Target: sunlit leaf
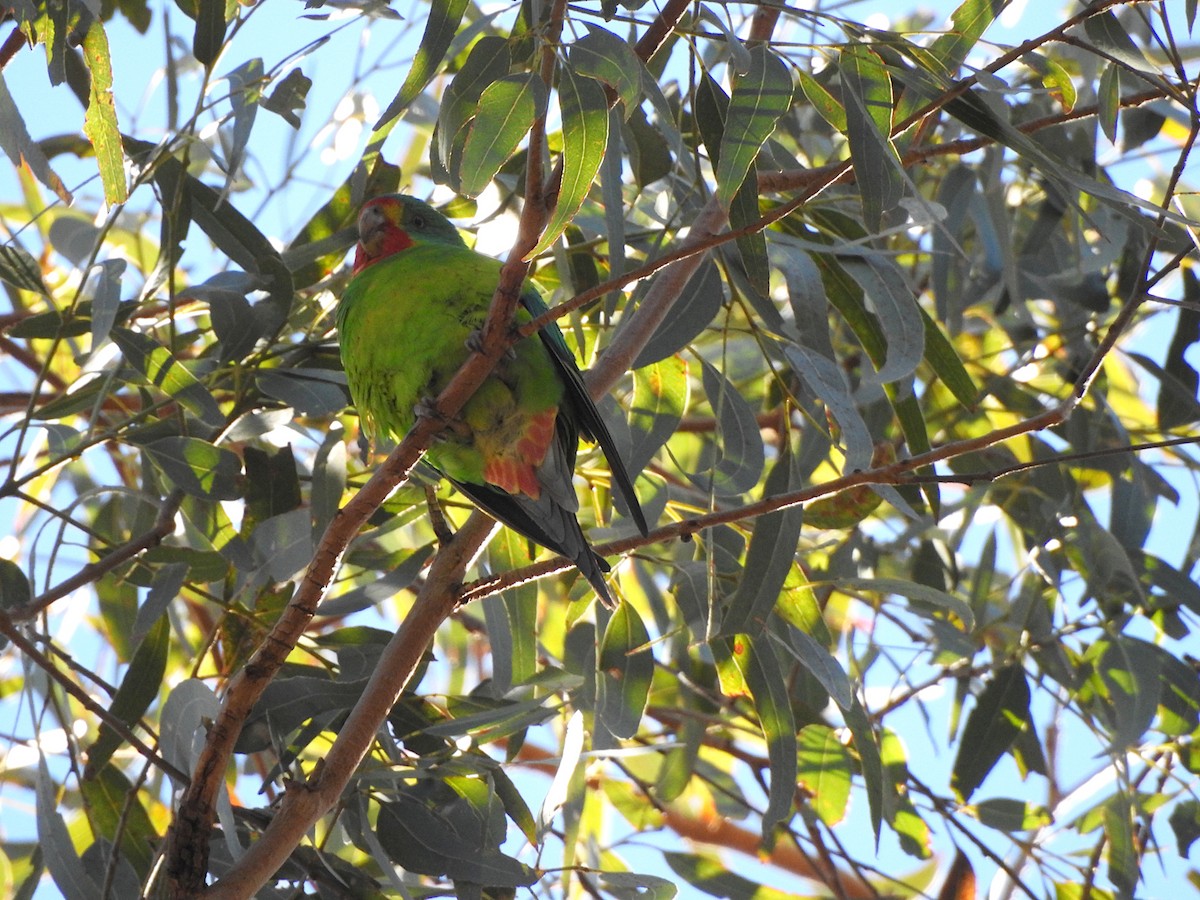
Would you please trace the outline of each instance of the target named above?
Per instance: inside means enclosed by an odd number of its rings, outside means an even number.
[[[563,126],[563,175],[556,207],[539,243],[524,257],[531,260],[552,245],[562,233],[586,198],[602,162],[608,142],[609,115],[603,89],[594,80],[576,75],[565,66],[561,71],[558,87]]]
[[[95,20],[87,30],[83,43],[83,57],[91,76],[90,91],[83,129],[94,149],[107,203],[111,206],[124,203],[127,198],[125,163],[112,89],[113,79],[108,41],[102,24]]]
[[[542,113],[546,102],[546,87],[537,75],[512,75],[502,77],[488,86],[480,97],[478,107],[463,149],[461,191],[468,196],[475,196],[486,187],[502,164],[508,160],[528,131],[535,118]]]
[[[789,68],[762,43],[750,48],[749,70],[734,79],[726,123],[721,142],[720,158],[716,173],[718,200],[727,208],[742,184],[762,146],[774,130],[777,122],[792,104],[793,85]]]

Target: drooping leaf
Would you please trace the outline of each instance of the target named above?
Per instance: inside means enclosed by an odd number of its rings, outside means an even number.
[[[728,208],[763,145],[774,130],[779,119],[792,105],[793,86],[789,67],[763,44],[757,44],[749,49],[750,58],[748,71],[734,78],[726,122],[721,141],[720,159],[716,171],[718,201]]]
[[[109,706],[109,714],[134,731],[138,721],[158,695],[166,669],[171,626],[166,617],[158,619],[137,647],[122,680]],[[101,726],[99,735],[88,751],[87,773],[94,774],[105,765],[125,739],[105,721]]]
[[[554,212],[538,244],[524,258],[532,259],[551,246],[563,232],[586,198],[603,160],[608,143],[609,117],[606,99],[600,85],[589,78],[575,75],[568,66],[561,69],[558,88],[563,127],[563,172],[560,191]]]
[[[113,341],[119,346],[127,361],[148,384],[158,388],[177,401],[207,425],[216,426],[224,422],[224,415],[212,395],[168,349],[149,335],[123,328],[114,328],[111,333]]]
[[[41,272],[36,259],[22,248],[13,244],[1,244],[0,249],[0,279],[19,289],[36,293],[46,297],[50,295],[42,279]]]
[[[763,442],[755,415],[744,398],[722,373],[706,361],[702,361],[702,383],[717,421],[720,437],[720,445],[712,451],[715,455],[707,469],[689,477],[702,488],[720,493],[744,493],[757,483],[764,465],[765,454]]]
[[[742,575],[721,624],[721,633],[728,635],[739,633],[758,635],[767,624],[792,567],[800,535],[803,514],[801,508],[797,506],[756,517]],[[774,465],[766,480],[763,495],[770,497],[783,494],[794,488],[790,455],[784,454]]]
[[[84,132],[94,148],[106,202],[110,206],[124,203],[128,195],[125,172],[125,162],[112,89],[113,77],[107,36],[100,21],[95,19],[87,30],[83,43],[83,59],[91,75],[89,96],[85,115]]]
[[[633,364],[635,370],[666,359],[679,351],[696,338],[710,325],[721,310],[725,301],[725,289],[719,272],[711,261],[702,262],[689,282],[685,293],[671,307],[661,323],[639,353]]]
[[[451,186],[460,184],[463,148],[470,130],[469,126],[477,111],[479,101],[485,89],[508,73],[511,61],[508,44],[502,37],[494,36],[483,36],[472,48],[467,58],[445,91],[439,111],[434,144],[440,164],[449,175]]]
[[[628,42],[594,23],[585,22],[589,33],[570,45],[569,54],[570,66],[579,75],[594,78],[607,84],[616,92],[624,107],[624,116],[627,121],[641,98],[642,72],[644,66]]]
[[[194,0],[195,20],[192,49],[194,57],[206,68],[210,69],[216,61],[223,47],[227,24],[225,0]]]
[[[644,711],[654,671],[654,660],[649,648],[650,636],[641,618],[630,603],[621,603],[610,618],[601,643],[598,661],[598,678],[597,713],[610,733],[619,738],[631,738],[636,734]]]
[[[155,828],[146,809],[133,784],[115,765],[105,764],[80,783],[80,790],[89,811],[89,820],[96,832],[109,842],[118,844],[121,858],[129,863],[142,879],[148,874],[154,859],[152,848],[161,837]],[[94,768],[89,758],[89,768]]]
[[[985,685],[968,717],[959,742],[959,749],[952,771],[951,786],[962,801],[966,802],[1012,745],[1030,719],[1030,692],[1024,671],[1019,665],[1008,665],[997,670]]]
[[[546,104],[546,88],[539,76],[532,74],[507,75],[493,82],[483,91],[463,149],[461,176],[461,193],[474,197],[486,187],[504,162],[511,156],[527,133],[535,118],[541,114]]]
[[[84,900],[102,895],[100,886],[90,877],[74,847],[66,822],[58,810],[56,781],[51,775],[44,757],[39,759],[36,791],[36,816],[38,841],[46,867],[49,871],[58,889],[66,900]]]
[[[774,844],[774,828],[792,817],[792,801],[797,775],[797,752],[796,729],[785,678],[770,641],[764,637],[753,639],[745,634],[729,638],[732,657],[748,686],[766,740],[770,762],[770,781],[768,793],[768,806],[762,817],[763,842],[768,848]]]
[[[178,487],[191,496],[214,500],[229,500],[237,498],[240,492],[241,463],[233,452],[196,438],[182,437],[166,437],[147,444],[145,449],[151,458]]]
[[[899,156],[890,138],[893,101],[890,76],[878,55],[863,45],[855,43],[842,49],[840,70],[845,88],[845,109],[847,120],[847,134],[856,180],[861,192],[864,222],[869,231],[876,232],[881,229],[883,216],[896,207],[903,196],[905,188]]]
[[[432,80],[445,56],[469,5],[469,0],[435,0],[430,6],[429,14],[419,47],[413,58],[412,66],[397,94],[389,104],[373,127],[373,131],[377,133],[392,123],[411,103]]]
[[[805,725],[797,735],[798,751],[798,783],[804,786],[812,796],[811,803],[820,820],[831,827],[843,821],[848,805],[852,780],[851,756],[832,728],[821,724]]]

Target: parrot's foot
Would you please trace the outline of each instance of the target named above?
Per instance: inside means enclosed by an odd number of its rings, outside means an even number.
[[[475,329],[469,333],[465,341],[465,345],[470,352],[474,353],[483,353],[483,334],[482,329]],[[513,345],[509,343],[500,359],[505,362],[513,362],[516,358],[516,352]]]
[[[448,544],[453,539],[454,535],[444,515],[436,494],[435,488],[431,485],[424,486],[431,524],[438,542],[443,546]]]
[[[413,411],[416,418],[429,418],[441,422],[446,429],[433,438],[437,441],[447,440],[450,435],[446,432],[462,437],[469,438],[471,434],[469,426],[461,418],[444,416],[437,406],[435,397],[422,397],[414,406]]]

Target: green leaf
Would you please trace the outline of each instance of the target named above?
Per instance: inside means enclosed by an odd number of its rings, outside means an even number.
[[[1120,110],[1120,69],[1114,64],[1110,63],[1104,67],[1097,90],[1098,102],[1098,119],[1103,132],[1110,142],[1115,145],[1117,141],[1117,123]]]
[[[413,59],[412,66],[400,89],[373,127],[373,131],[377,133],[398,117],[432,80],[454,38],[465,12],[469,5],[469,0],[432,0],[421,42]]]
[[[46,865],[58,889],[66,900],[85,900],[103,895],[100,886],[93,881],[74,847],[69,830],[58,808],[56,781],[51,775],[44,757],[39,757],[36,791],[36,817],[38,842]]]
[[[527,866],[505,855],[487,841],[477,821],[458,812],[453,806],[431,809],[425,802],[402,793],[395,801],[381,803],[378,818],[377,835],[391,858],[410,872],[487,885],[496,888],[512,888],[531,885],[538,880],[538,874]]]
[[[715,175],[718,187],[716,195],[719,202],[728,209],[763,145],[773,132],[780,117],[792,107],[793,85],[789,68],[762,43],[750,48],[750,66],[746,74],[735,76]]]
[[[167,617],[160,617],[137,647],[123,678],[109,706],[110,714],[133,731],[144,713],[157,698],[166,668],[167,658],[170,647],[171,625]],[[95,741],[89,749],[86,777],[93,775],[103,767],[125,739],[105,721]]]
[[[483,91],[463,149],[461,192],[469,196],[476,196],[488,185],[500,167],[514,153],[535,119],[542,114],[546,104],[546,88],[540,78],[532,74],[517,74],[503,77],[494,82]]]
[[[993,0],[965,0],[951,15],[951,26],[935,38],[923,55],[926,65],[947,79],[955,78],[966,57],[998,15],[1000,8]],[[905,92],[898,104],[895,117],[897,121],[904,121],[928,99],[919,92]]]
[[[570,66],[576,74],[597,79],[612,87],[619,97],[624,107],[624,114],[626,121],[637,106],[642,94],[642,73],[645,67],[628,42],[597,25],[587,22],[588,34],[571,45],[569,49]]]
[[[49,298],[49,292],[42,279],[40,267],[36,259],[22,248],[13,244],[0,244],[0,279],[19,289],[36,293]]]
[[[1165,652],[1152,644],[1124,636],[1119,636],[1109,644],[1097,664],[1097,670],[1104,683],[1115,723],[1108,750],[1114,753],[1120,753],[1139,744],[1154,718],[1162,691],[1159,679]]]
[[[524,258],[532,259],[551,246],[563,232],[586,198],[602,162],[608,143],[609,115],[604,91],[597,82],[585,77],[578,77],[565,66],[561,71],[558,89],[562,117],[563,153],[563,176],[555,210],[538,244]]]
[[[193,38],[193,56],[207,69],[211,69],[221,52],[224,42],[227,23],[225,15],[226,9],[225,0],[195,0],[195,26]]]
[[[155,828],[134,786],[115,765],[106,764],[80,783],[80,791],[88,810],[88,820],[97,835],[119,846],[120,856],[130,863],[139,876],[145,878],[154,863],[153,848],[162,837]],[[89,769],[96,768],[89,757]]]
[[[1027,726],[1030,719],[1030,692],[1024,671],[1019,665],[1009,665],[998,670],[983,688],[968,718],[960,738],[960,745],[952,771],[951,786],[960,799],[966,802]]]
[[[83,43],[83,58],[91,76],[89,97],[85,114],[84,131],[94,149],[107,205],[112,206],[124,203],[128,196],[125,172],[125,162],[112,89],[113,78],[107,37],[100,21],[95,19],[87,30]]]
[[[766,514],[755,519],[742,575],[722,621],[720,633],[727,635],[742,633],[759,635],[767,624],[794,563],[803,517],[801,507],[795,507]],[[792,465],[790,454],[784,454],[777,461],[768,475],[764,489],[764,497],[779,496],[794,487],[791,475]]]
[[[733,659],[750,691],[767,746],[770,765],[770,781],[768,791],[768,805],[762,816],[762,830],[764,845],[769,848],[774,845],[774,830],[777,825],[787,823],[792,817],[793,798],[797,775],[797,749],[796,731],[786,679],[770,642],[761,638],[756,640],[745,634],[728,639]]]
[[[873,377],[881,383],[891,383],[906,378],[914,372],[924,356],[925,327],[915,293],[908,285],[903,274],[895,263],[883,256],[871,255],[865,259],[845,258],[840,260],[841,268],[859,284],[886,337],[886,360]]]
[[[847,121],[847,136],[856,180],[861,193],[864,221],[869,232],[878,232],[882,226],[882,217],[898,205],[904,194],[905,187],[899,156],[890,138],[893,103],[891,82],[887,70],[879,56],[861,44],[850,44],[841,51],[841,64]]]
[[[686,882],[705,894],[710,896],[740,900],[795,900],[797,894],[793,891],[782,891],[758,884],[732,871],[728,863],[716,857],[673,851],[663,852],[663,857],[673,872]]]
[[[441,164],[448,174],[452,188],[460,184],[462,168],[462,152],[469,133],[469,125],[476,113],[480,99],[485,89],[508,73],[511,61],[507,40],[491,34],[477,41],[444,93],[436,126],[434,146]]]
[[[108,259],[98,264],[98,282],[93,292],[91,311],[91,333],[93,349],[98,348],[110,334],[113,326],[117,319],[120,302],[120,291],[121,277],[127,267],[124,259]]]
[[[1103,813],[1104,831],[1107,842],[1108,877],[1118,889],[1122,897],[1132,898],[1140,878],[1139,853],[1134,844],[1134,826],[1130,798],[1124,791],[1119,791],[1105,803]]]
[[[1160,382],[1157,404],[1158,427],[1164,431],[1196,421],[1200,416],[1200,406],[1197,402],[1197,390],[1200,385],[1200,372],[1187,360],[1188,350],[1200,340],[1200,311],[1186,302],[1180,308],[1163,367],[1166,376]],[[1181,269],[1184,299],[1194,305],[1200,298],[1200,281],[1189,268]]]
[[[1171,812],[1168,820],[1177,841],[1178,854],[1182,858],[1188,858],[1191,846],[1200,836],[1200,800],[1190,799],[1177,804]]]
[[[650,636],[636,610],[628,603],[621,603],[608,622],[601,644],[598,662],[598,691],[597,712],[608,731],[618,738],[632,738],[637,732],[646,703],[654,672],[654,660],[650,650]]]
[[[513,685],[524,683],[537,673],[537,610],[538,586],[534,581],[507,589],[501,594],[486,598],[483,607],[493,659],[493,678],[496,696],[504,696]],[[509,571],[531,563],[528,540],[509,529],[503,529],[488,544],[488,557],[491,569],[498,572]]]
[[[670,356],[662,360],[634,370],[634,392],[630,410],[630,428],[633,438],[633,447],[625,459],[630,472],[642,471],[663,445],[673,436],[687,406],[689,397],[688,366],[679,356]]]
[[[301,126],[301,114],[305,108],[307,95],[313,84],[312,79],[305,76],[300,68],[294,68],[282,79],[277,82],[271,93],[260,100],[260,104],[263,108],[275,113],[281,117],[297,131]]]
[[[219,713],[220,703],[210,687],[201,679],[191,678],[183,681],[173,687],[165,700],[160,717],[159,745],[164,758],[184,772],[192,771],[198,751],[195,738]]]
[[[839,589],[850,591],[877,592],[896,595],[944,609],[953,614],[961,621],[964,630],[969,631],[974,628],[974,614],[969,604],[961,598],[929,586],[902,579],[884,578],[849,578],[837,580]]]
[[[865,711],[856,695],[851,706],[844,711],[844,718],[853,738],[854,748],[857,752],[867,795],[870,815],[877,846],[882,828],[885,783],[883,763],[877,736]]]
[[[1046,807],[1032,805],[1020,800],[1005,798],[995,798],[982,801],[974,805],[974,813],[981,823],[1001,831],[1010,832],[1030,831],[1044,827],[1053,821]]]
[[[638,369],[669,358],[693,341],[711,324],[723,307],[725,300],[725,287],[718,270],[711,260],[704,260],[699,266],[683,294],[671,307],[662,321],[642,348],[634,362],[633,368]]]
[[[764,465],[765,453],[762,437],[754,413],[744,398],[722,373],[702,359],[702,382],[717,422],[721,440],[719,454],[709,469],[688,476],[693,482],[704,489],[726,494],[730,493],[741,494],[751,489],[758,481]]]
[[[861,470],[869,467],[874,447],[874,442],[863,418],[856,405],[844,372],[835,361],[808,347],[784,345],[783,352],[795,371],[818,399],[824,403],[838,424],[845,447],[845,470],[850,471]]]
[[[32,594],[30,581],[21,568],[11,560],[0,557],[0,610],[11,610],[26,605],[31,600]]]
[[[846,112],[842,105],[825,87],[802,67],[798,72],[801,87],[808,101],[821,117],[834,129],[843,134],[848,130]]]
[[[224,415],[212,395],[170,351],[152,337],[143,333],[117,327],[111,333],[112,339],[120,348],[126,359],[148,384],[157,387],[177,401],[207,425],[218,426],[224,422]]]
[[[230,101],[233,113],[233,122],[227,149],[225,193],[229,192],[241,168],[256,117],[262,89],[265,83],[262,59],[255,57],[246,61],[228,73],[226,77],[229,85]]]
[[[240,495],[241,463],[234,453],[198,439],[186,437],[167,437],[148,444],[144,448],[157,466],[181,489],[189,495],[212,500],[234,500]]]
[[[244,511],[240,532],[244,536],[250,535],[259,524],[273,517],[299,508],[303,503],[298,470],[292,448],[288,445],[273,452],[269,452],[248,444],[242,451],[246,478],[246,489],[244,497]]]
[[[834,729],[826,725],[812,724],[802,728],[798,736],[798,783],[804,786],[812,796],[811,805],[823,823],[832,827],[844,819],[848,804],[852,779],[851,757]]]
[[[970,411],[974,409],[981,394],[980,389],[968,373],[961,359],[937,322],[922,309],[918,307],[924,326],[924,356],[925,360],[962,406]]]

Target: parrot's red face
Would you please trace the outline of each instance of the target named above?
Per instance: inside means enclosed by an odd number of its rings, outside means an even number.
[[[395,197],[386,196],[374,199],[366,203],[360,212],[357,224],[359,236],[353,269],[354,275],[372,264],[412,246],[413,242],[406,230],[402,226],[404,211],[404,203]]]

